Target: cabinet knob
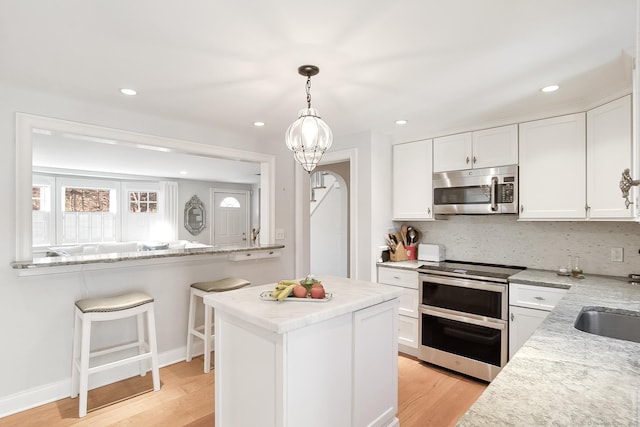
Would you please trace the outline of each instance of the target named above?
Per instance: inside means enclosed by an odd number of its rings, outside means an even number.
[[[537,300],[542,301],[546,300],[543,298],[544,297],[538,296],[533,297]]]
[[[512,312],[510,315],[511,321],[514,321],[514,315]]]
[[[431,211],[429,207],[427,210],[428,217],[429,216],[431,215]]]
[[[524,206],[522,204],[520,207],[520,212],[521,214],[524,210]]]
[[[473,156],[473,163],[474,165],[477,161],[476,156]]]
[[[466,160],[466,164],[469,164],[470,159],[469,158],[467,155]]]

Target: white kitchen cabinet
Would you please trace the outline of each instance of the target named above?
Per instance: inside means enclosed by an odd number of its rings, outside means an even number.
[[[400,305],[398,311],[398,347],[401,352],[415,356],[417,356],[418,340],[418,307],[419,303],[418,274],[416,270],[409,270],[392,267],[378,266],[378,283],[401,287],[403,288],[403,294],[400,298]]]
[[[438,172],[476,168],[482,168],[518,164],[518,129],[516,124],[483,130],[463,133],[434,139],[434,172]]]
[[[518,125],[510,125],[500,127],[473,132],[473,168],[483,168],[518,164]]]
[[[625,168],[632,170],[632,149],[631,96],[628,95],[587,112],[587,195],[588,215],[589,219],[634,219],[634,211],[631,207],[627,209],[619,187],[621,175]],[[630,200],[635,199],[631,194],[635,194],[636,189],[634,186],[630,192]]]
[[[586,218],[586,172],[585,112],[519,124],[519,179],[520,219],[540,219],[577,220]]]
[[[432,139],[393,145],[392,174],[392,190],[393,220],[433,220],[432,205]]]
[[[509,283],[509,360],[518,351],[545,319],[560,300],[566,294],[567,290],[563,289],[514,283]]]
[[[433,172],[440,172],[467,169],[472,168],[472,160],[473,154],[472,146],[473,142],[472,131],[464,133],[435,138],[433,142]]]

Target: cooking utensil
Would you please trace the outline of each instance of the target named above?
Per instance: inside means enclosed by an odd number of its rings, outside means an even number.
[[[407,232],[409,239],[409,245],[411,246],[415,246],[417,242],[417,239],[418,235],[416,231],[413,227],[408,227],[408,231]]]
[[[407,232],[408,228],[406,225],[402,225],[401,228],[401,235],[404,247],[405,246],[407,246]]]

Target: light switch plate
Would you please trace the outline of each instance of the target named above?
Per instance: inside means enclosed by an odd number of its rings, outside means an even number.
[[[284,229],[280,228],[276,228],[275,231],[275,239],[278,240],[284,240],[285,238],[285,234]]]
[[[614,262],[623,262],[623,248],[611,248],[611,261]]]

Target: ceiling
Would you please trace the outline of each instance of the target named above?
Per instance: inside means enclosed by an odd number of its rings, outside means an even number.
[[[312,78],[312,103],[331,127],[336,138],[365,130],[391,135],[395,141],[410,140],[583,109],[630,90],[632,57],[635,53],[636,0],[402,0],[327,0],[319,2],[246,0],[192,0],[185,2],[162,0],[121,0],[99,1],[73,0],[3,0],[0,6],[0,83],[43,91],[122,109],[222,128],[267,143],[283,143],[285,130],[305,105],[305,78],[297,74],[298,65],[311,64],[319,66],[320,74]],[[560,84],[560,90],[546,95],[538,89],[551,83]],[[118,92],[124,87],[137,89],[138,95],[130,98]],[[405,126],[394,125],[396,118],[409,120]],[[251,124],[257,120],[267,123],[260,129]]]

